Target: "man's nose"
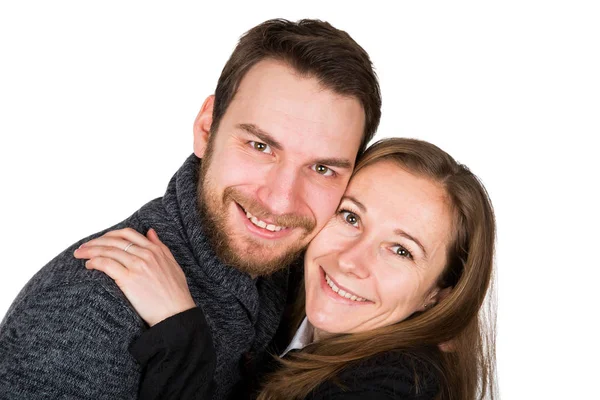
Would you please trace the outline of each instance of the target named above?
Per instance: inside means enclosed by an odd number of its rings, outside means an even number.
[[[265,183],[258,191],[258,196],[261,202],[266,205],[271,212],[276,215],[293,214],[297,214],[300,203],[301,205],[303,194],[303,180],[299,171],[291,166],[280,165],[271,169],[267,175]]]

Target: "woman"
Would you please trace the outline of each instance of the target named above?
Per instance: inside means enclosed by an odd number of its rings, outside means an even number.
[[[495,229],[493,210],[485,189],[472,173],[434,145],[414,139],[385,139],[370,147],[359,161],[337,213],[309,245],[304,257],[305,298],[297,299],[299,329],[291,347],[300,350],[282,355],[281,366],[264,379],[257,398],[358,398],[476,399],[494,395],[494,331],[481,309],[492,278]],[[86,267],[104,271],[114,278],[140,314],[151,326],[170,316],[195,307],[185,284],[185,278],[153,231],[147,238],[122,231],[116,231],[86,244],[88,254],[79,254],[79,258],[91,258]],[[181,331],[188,334],[185,344],[195,343],[202,332],[206,333],[201,313],[191,310],[177,315],[149,330],[137,342],[152,344],[137,354],[151,372],[142,384],[144,390],[156,393],[181,389],[181,381],[168,380],[174,376],[187,376],[190,382],[206,382],[211,375],[210,346],[202,339],[204,361],[191,368],[187,360],[189,347],[177,354],[175,344],[162,341],[168,333],[168,322],[177,319]],[[122,247],[131,242],[141,247],[160,248],[167,256],[139,267],[135,261],[124,266],[136,276],[135,283],[127,283],[103,263],[93,261],[103,255],[102,246]],[[157,339],[160,352],[171,352],[169,360],[149,357],[156,352]],[[147,293],[146,285],[159,287],[152,294]],[[151,386],[158,375],[161,388]],[[209,385],[202,383],[200,390],[209,390]]]

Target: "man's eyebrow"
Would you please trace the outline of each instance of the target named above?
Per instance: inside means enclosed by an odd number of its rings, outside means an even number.
[[[326,158],[324,159],[318,159],[313,162],[316,164],[346,169],[351,169],[353,168],[353,164],[350,160],[342,158]]]
[[[414,242],[420,248],[424,255],[424,258],[427,259],[427,253],[424,247],[418,239],[412,236],[404,231],[400,229],[396,229],[395,231],[394,229],[394,233],[405,238]]]
[[[243,123],[237,125],[237,128],[243,130],[252,135],[257,137],[260,141],[278,150],[282,150],[284,146],[280,143],[268,133],[253,124]],[[313,164],[316,164],[345,169],[353,169],[353,163],[351,160],[343,158],[324,158],[322,159],[315,159]]]
[[[259,128],[253,124],[242,123],[237,125],[238,128],[243,130],[255,136],[262,142],[278,150],[282,150],[283,146],[268,133]]]

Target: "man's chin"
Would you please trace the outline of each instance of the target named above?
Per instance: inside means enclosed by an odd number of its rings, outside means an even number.
[[[228,254],[222,254],[221,260],[243,272],[248,274],[254,277],[259,276],[267,276],[286,268],[301,256],[303,248],[292,250],[282,254],[273,254],[267,250],[261,252],[261,250],[249,252],[231,250]],[[242,255],[241,257],[237,255]]]
[[[302,255],[305,247],[299,247],[278,251],[272,248],[266,248],[258,245],[236,247],[235,245],[222,243],[217,250],[217,256],[222,262],[250,275],[254,277],[259,276],[267,276],[288,267]]]
[[[239,219],[226,212],[209,212],[206,206],[210,199],[200,203],[200,212],[207,237],[211,243],[217,257],[222,262],[254,277],[272,274],[289,266],[302,254],[305,246],[306,238],[299,237],[299,231],[294,230],[288,233],[287,237],[275,239],[264,238],[249,232],[246,226],[238,226]],[[215,206],[216,211],[220,209]]]
[[[265,263],[264,260],[250,260],[246,259],[241,262],[236,263],[234,267],[240,271],[248,274],[252,277],[264,276],[268,276],[287,267],[284,263],[273,262],[269,262]]]

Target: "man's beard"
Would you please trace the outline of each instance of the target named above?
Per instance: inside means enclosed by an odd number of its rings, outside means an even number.
[[[308,217],[288,214],[289,215],[275,216],[271,214],[257,201],[230,187],[224,190],[222,197],[215,193],[207,175],[212,159],[211,143],[209,143],[201,164],[198,183],[198,205],[204,231],[220,261],[254,277],[268,275],[287,267],[302,254],[307,243],[304,243],[307,236],[314,231],[316,224],[314,220]],[[232,202],[236,202],[260,219],[269,219],[273,224],[291,229],[301,228],[304,232],[297,242],[288,246],[283,253],[277,256],[268,258],[275,248],[280,246],[270,246],[246,236],[241,237],[228,231],[230,228],[227,223],[228,207]]]

